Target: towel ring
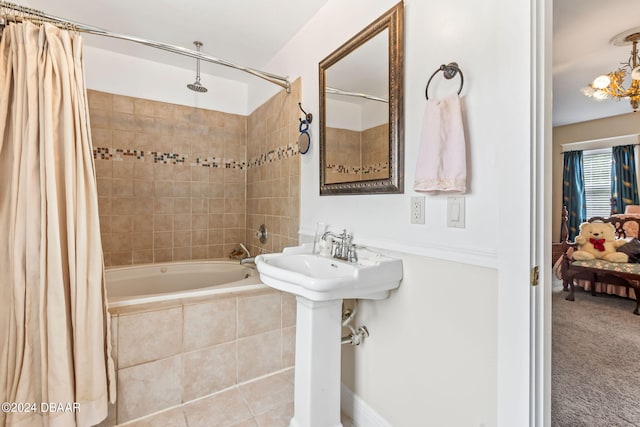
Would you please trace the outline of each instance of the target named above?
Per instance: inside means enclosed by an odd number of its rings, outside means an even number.
[[[456,76],[459,72],[460,78],[460,87],[457,93],[459,96],[462,90],[464,81],[463,74],[456,62],[452,62],[447,65],[443,64],[431,75],[427,83],[425,91],[425,96],[427,100],[429,99],[428,94],[429,85],[434,77],[437,73],[442,71],[445,78],[449,80]]]

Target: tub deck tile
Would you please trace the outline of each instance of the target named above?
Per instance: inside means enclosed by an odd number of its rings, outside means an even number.
[[[236,298],[232,297],[203,303],[188,305],[184,305],[184,351],[191,351],[222,343],[233,341],[236,337]]]
[[[183,382],[182,377],[182,355],[118,370],[117,411],[117,422],[121,423],[141,417],[182,403]]]
[[[234,342],[222,344],[188,353],[184,353],[184,384],[183,401],[186,402],[199,398],[230,387],[236,384],[237,361],[236,346]]]
[[[118,320],[118,359],[119,367],[123,368],[169,357],[182,352],[182,308],[178,307],[170,309],[120,316]]]
[[[277,371],[281,369],[281,365],[282,335],[280,329],[246,338],[239,339],[237,342],[238,350],[238,382],[245,382]]]
[[[274,330],[281,327],[281,314],[282,310],[281,297],[280,293],[276,293],[260,296],[251,296],[238,298],[238,338],[247,337]]]

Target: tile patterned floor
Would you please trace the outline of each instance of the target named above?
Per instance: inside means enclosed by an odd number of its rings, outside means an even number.
[[[124,427],[276,427],[288,427],[289,422],[293,415],[294,378],[293,369],[238,386],[160,413],[120,425]],[[343,427],[356,427],[350,419],[343,414],[342,419]]]

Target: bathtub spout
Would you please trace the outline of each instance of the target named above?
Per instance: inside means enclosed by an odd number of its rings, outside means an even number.
[[[239,243],[239,245],[245,253],[247,255],[239,261],[241,265],[246,264],[254,264],[255,266],[255,257],[252,257],[248,249],[241,243]]]
[[[255,266],[255,257],[248,257],[240,260],[240,264],[242,265],[247,264],[254,264]]]

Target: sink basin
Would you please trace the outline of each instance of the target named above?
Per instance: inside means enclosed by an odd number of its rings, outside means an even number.
[[[388,295],[389,291],[398,287],[402,276],[402,260],[376,254],[359,262],[354,263],[326,257],[310,253],[310,247],[304,246],[287,248],[281,253],[259,255],[255,261],[262,281],[271,287],[303,297],[313,301],[323,301],[354,298],[363,299],[385,299]]]

